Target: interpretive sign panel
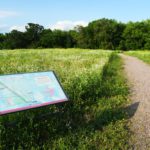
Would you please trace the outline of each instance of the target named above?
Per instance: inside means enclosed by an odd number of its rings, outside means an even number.
[[[44,72],[30,73],[20,74],[4,75],[0,76],[0,115],[24,110],[39,107],[57,103],[67,101],[68,99],[61,86],[54,72],[50,71],[51,72]]]

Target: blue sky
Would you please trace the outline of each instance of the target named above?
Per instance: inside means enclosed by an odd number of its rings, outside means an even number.
[[[85,26],[91,21],[101,18],[108,18],[115,19],[122,22],[135,21],[139,21],[144,20],[150,18],[150,0],[0,0],[0,33],[8,32],[13,29],[17,29],[23,31],[26,24],[30,22],[37,23],[42,25],[46,28],[50,28],[55,29],[55,28],[62,29],[68,29],[72,28],[78,24]]]

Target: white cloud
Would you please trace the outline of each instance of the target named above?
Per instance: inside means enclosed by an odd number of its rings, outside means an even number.
[[[88,25],[88,23],[84,21],[71,21],[65,20],[67,21],[59,21],[55,24],[50,26],[50,27],[52,30],[57,29],[63,30],[67,30],[67,31],[72,29],[78,25],[80,25],[84,27]]]
[[[10,26],[9,31],[16,30],[23,32],[25,31],[25,25],[18,26],[16,25],[11,27]]]
[[[11,11],[1,11],[0,9],[0,18],[4,18],[9,17],[17,16],[19,15],[15,12]]]

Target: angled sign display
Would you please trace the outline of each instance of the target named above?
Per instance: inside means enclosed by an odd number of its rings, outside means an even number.
[[[49,105],[61,102],[68,101],[68,99],[54,72],[52,71],[48,71],[50,72],[45,72],[27,73],[21,74],[1,75],[0,78],[0,115],[2,115],[14,112],[30,109]]]

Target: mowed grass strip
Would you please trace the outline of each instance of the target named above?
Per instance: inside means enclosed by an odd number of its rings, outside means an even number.
[[[149,64],[150,64],[150,51],[146,51],[145,49],[145,51],[141,50],[142,51],[138,50],[140,51],[131,51],[125,52],[125,54],[136,57],[140,59]]]
[[[125,107],[128,100],[128,88],[125,82],[125,79],[122,72],[122,60],[115,54],[110,51],[92,50],[70,49],[66,50],[60,49],[52,49],[48,50],[27,50],[4,51],[0,52],[0,62],[1,66],[0,71],[1,74],[26,72],[41,71],[54,70],[58,75],[63,85],[65,90],[69,94],[70,102],[59,104],[37,109],[20,112],[1,117],[0,144],[0,149],[69,149],[128,149],[128,144],[129,132],[127,128],[127,115],[124,110]],[[47,116],[41,116],[41,114],[48,114]]]

